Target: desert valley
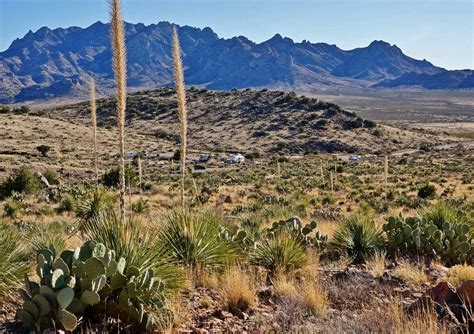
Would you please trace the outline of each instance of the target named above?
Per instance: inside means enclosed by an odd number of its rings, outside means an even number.
[[[474,70],[450,70],[407,56],[398,46],[376,40],[366,47],[346,50],[327,43],[296,42],[279,34],[260,44],[245,37],[221,38],[211,29],[175,25],[166,21],[148,25],[123,22],[119,0],[110,0],[110,23],[97,22],[86,28],[41,28],[15,40],[0,55],[0,333],[149,333],[474,333]]]

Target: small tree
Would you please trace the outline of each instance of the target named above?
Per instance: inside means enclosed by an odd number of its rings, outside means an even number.
[[[44,157],[47,157],[48,154],[51,149],[51,147],[47,145],[39,145],[41,146],[37,146],[36,148],[40,154]]]

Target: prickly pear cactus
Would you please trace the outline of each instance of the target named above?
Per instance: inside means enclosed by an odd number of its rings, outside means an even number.
[[[430,221],[416,217],[411,217],[405,218],[401,216],[395,217],[390,217],[387,223],[383,227],[388,237],[388,249],[390,254],[409,255],[424,255],[443,260],[446,264],[451,265],[465,262],[472,263],[474,250],[474,237],[468,224],[459,224],[455,222],[445,222],[439,226]]]
[[[156,279],[151,270],[141,272],[135,267],[127,267],[124,258],[117,259],[114,252],[101,244],[97,244],[92,241],[87,241],[84,245],[74,250],[65,250],[58,257],[53,248],[38,251],[36,272],[40,282],[34,282],[25,277],[25,289],[20,289],[20,295],[23,300],[23,307],[17,311],[17,317],[27,329],[38,331],[50,328],[59,328],[71,331],[77,327],[79,319],[87,320],[102,319],[109,317],[119,318],[132,329],[143,330],[152,324],[145,310],[145,304],[151,300],[156,304],[164,287],[161,281]]]
[[[283,220],[273,223],[271,228],[267,229],[266,232],[267,236],[271,238],[277,234],[282,232],[286,232],[292,235],[300,242],[305,245],[311,246],[319,248],[325,248],[327,241],[327,236],[319,233],[321,232],[315,232],[314,236],[309,236],[317,227],[317,222],[313,221],[303,226],[301,220],[297,217],[292,217],[287,220]]]

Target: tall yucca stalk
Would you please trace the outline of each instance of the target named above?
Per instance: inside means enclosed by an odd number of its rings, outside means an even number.
[[[126,50],[124,34],[124,25],[121,17],[120,0],[110,0],[111,16],[111,23],[110,27],[113,58],[113,69],[116,85],[117,117],[119,141],[120,159],[119,157],[120,185],[120,219],[124,221],[125,213],[125,149],[124,137],[126,101]]]
[[[98,163],[98,159],[97,138],[97,128],[96,109],[96,105],[95,84],[94,79],[91,79],[90,84],[90,96],[91,112],[92,126],[93,148],[93,156],[95,176],[96,185],[96,189],[97,189],[99,184]]]
[[[174,67],[175,84],[176,88],[178,103],[178,112],[180,124],[180,134],[181,138],[180,151],[181,175],[181,192],[180,196],[182,209],[185,210],[185,200],[184,196],[185,188],[185,172],[187,137],[187,117],[186,100],[183,67],[182,69],[181,51],[176,27],[173,26],[172,47],[172,51]]]
[[[385,155],[384,162],[384,177],[385,189],[387,192],[388,184],[388,180],[389,164],[388,157],[389,156]]]

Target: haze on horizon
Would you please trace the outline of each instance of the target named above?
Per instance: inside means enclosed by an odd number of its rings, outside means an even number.
[[[257,0],[223,1],[213,0],[122,0],[124,17],[127,22],[149,24],[164,21],[203,28],[209,26],[221,37],[226,38],[242,35],[258,43],[267,40],[277,33],[292,38],[296,43],[305,40],[335,44],[346,50],[366,46],[373,40],[384,40],[401,48],[407,55],[419,59],[426,59],[436,65],[451,69],[474,69],[474,2],[470,0],[412,0],[357,0],[351,1],[307,0],[287,1]],[[35,31],[44,25],[51,28],[77,26],[86,27],[97,21],[108,22],[107,0],[0,0],[0,50],[5,51],[14,39],[23,37],[29,30]]]

